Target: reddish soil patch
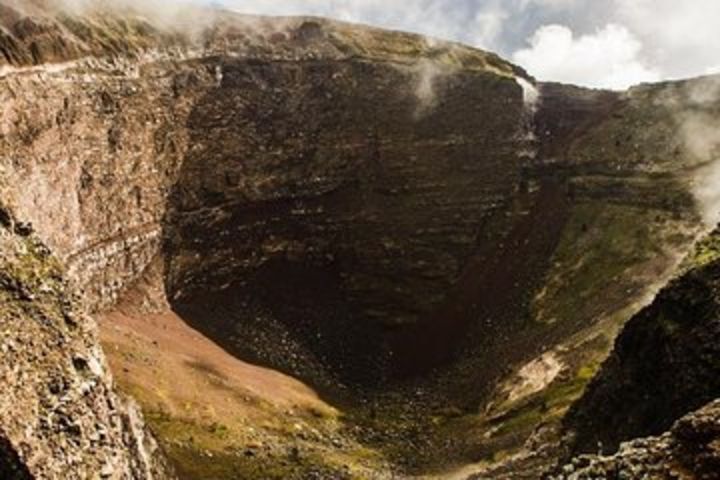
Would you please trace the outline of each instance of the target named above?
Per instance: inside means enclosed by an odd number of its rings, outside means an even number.
[[[120,384],[127,387],[144,404],[154,404],[173,413],[185,412],[194,417],[188,406],[200,406],[207,413],[219,416],[226,414],[232,417],[245,414],[253,416],[258,414],[269,415],[268,411],[293,408],[332,411],[331,407],[322,402],[313,390],[289,376],[244,362],[232,356],[186,324],[181,318],[171,311],[154,314],[137,313],[128,307],[100,316],[101,335],[114,373]]]

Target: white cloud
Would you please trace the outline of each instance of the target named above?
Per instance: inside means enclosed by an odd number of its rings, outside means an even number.
[[[529,5],[534,4],[542,7],[561,8],[565,8],[574,6],[577,2],[577,0],[524,0],[520,5],[524,8]]]
[[[717,65],[720,48],[720,34],[718,28],[720,17],[720,0],[695,0],[689,1],[667,0],[613,0],[615,15],[618,20],[632,29],[646,46],[648,59],[660,67],[664,77],[684,77],[702,74],[712,66]]]
[[[575,36],[571,29],[562,25],[547,25],[540,28],[530,38],[530,47],[516,52],[512,59],[541,80],[571,83],[614,89],[623,89],[638,83],[660,80],[659,72],[644,63],[640,56],[643,45],[625,26],[610,24],[592,34]]]
[[[82,4],[99,1],[138,5],[167,16],[167,11],[177,10],[180,3],[217,4],[247,13],[274,15],[316,15],[421,33],[434,37],[455,40],[499,53],[521,63],[539,78],[576,83],[587,86],[623,87],[641,81],[695,76],[718,71],[720,0],[506,0],[406,0],[402,1],[378,0],[167,0],[159,1],[135,0],[48,0],[68,4]],[[27,5],[29,0],[8,0]],[[524,42],[529,35],[531,39],[528,48]]]
[[[438,38],[461,41],[486,48],[498,47],[495,41],[503,29],[503,23],[509,15],[498,0],[474,0],[459,2],[448,0],[417,0],[405,2],[393,2],[385,0],[275,0],[271,1],[255,0],[223,0],[221,3],[239,12],[274,15],[319,15],[352,22],[366,23],[383,27],[421,33]]]

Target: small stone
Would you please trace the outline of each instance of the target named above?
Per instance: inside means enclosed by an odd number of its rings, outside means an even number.
[[[21,236],[26,237],[32,235],[34,231],[32,224],[25,222],[19,222],[15,224],[15,233]]]
[[[101,479],[102,478],[107,478],[111,477],[114,473],[115,470],[112,464],[108,463],[106,463],[102,468],[100,472]]]

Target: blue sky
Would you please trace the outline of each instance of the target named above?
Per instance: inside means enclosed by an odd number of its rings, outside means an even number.
[[[392,28],[407,30],[459,41],[494,51],[521,65],[540,79],[562,81],[597,87],[623,88],[639,82],[701,75],[720,71],[720,0],[383,0],[222,0],[215,2],[245,13],[284,15],[312,14]]]

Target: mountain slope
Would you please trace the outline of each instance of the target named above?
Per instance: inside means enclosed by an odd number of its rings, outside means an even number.
[[[4,208],[0,213],[0,323],[2,329],[0,375],[3,387],[0,403],[0,475],[9,479],[93,478],[99,474],[103,478],[172,478],[154,439],[146,429],[136,403],[117,394],[98,343],[95,323],[78,306],[65,283],[61,264],[25,225],[17,223]]]
[[[599,444],[605,452],[613,452],[621,442],[634,438],[659,434],[665,431],[680,417],[720,397],[719,369],[720,311],[718,296],[720,289],[720,262],[716,260],[718,237],[717,232],[701,244],[700,253],[690,271],[664,288],[651,305],[630,320],[619,337],[612,354],[581,400],[573,407],[566,420],[566,425],[576,433],[575,449],[582,452],[596,452]]]

